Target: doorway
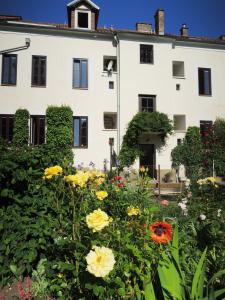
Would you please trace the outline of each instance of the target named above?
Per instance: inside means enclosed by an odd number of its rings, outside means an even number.
[[[140,156],[140,166],[145,166],[143,167],[148,168],[148,175],[152,178],[156,178],[155,161],[155,145],[153,144],[140,144],[139,146],[142,153]]]

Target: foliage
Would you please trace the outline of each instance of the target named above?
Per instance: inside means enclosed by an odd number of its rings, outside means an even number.
[[[70,107],[66,106],[57,107],[55,106],[49,106],[46,111],[46,118],[47,128],[46,139],[46,143],[54,149],[57,156],[59,152],[63,152],[70,162],[73,157],[72,151],[72,147],[73,113]]]
[[[119,155],[119,159],[122,167],[125,166],[131,166],[138,155],[139,157],[141,153],[139,147],[139,140],[140,136],[144,133],[158,133],[161,139],[163,145],[168,134],[171,134],[173,128],[171,122],[168,118],[166,114],[158,112],[154,112],[150,113],[146,112],[138,112],[133,118],[128,125],[127,131],[123,138],[122,148]]]
[[[29,131],[28,124],[29,116],[29,112],[25,109],[18,109],[15,114],[14,117],[13,136],[13,142],[15,146],[20,147],[27,145],[28,145]]]
[[[214,165],[216,173],[219,176],[225,177],[225,154],[224,156],[225,148],[225,119],[217,119],[214,124],[213,133],[214,134],[213,153]]]
[[[171,154],[172,162],[172,166],[177,169],[180,165],[184,165],[185,167],[186,172],[186,176],[191,179],[195,180],[201,176],[201,173],[203,169],[203,153],[204,155],[203,146],[201,139],[200,133],[198,127],[189,127],[185,136],[183,143],[178,145],[172,150]]]

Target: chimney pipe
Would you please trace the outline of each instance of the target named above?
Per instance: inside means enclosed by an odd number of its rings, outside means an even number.
[[[152,24],[140,22],[136,23],[136,31],[141,32],[148,33],[152,33]]]
[[[219,38],[223,41],[225,41],[225,35],[221,35]]]
[[[165,16],[164,10],[160,9],[158,9],[155,14],[155,30],[156,34],[160,35],[164,35],[164,14]]]
[[[180,30],[180,35],[184,37],[188,37],[188,30],[189,28],[185,25],[187,24],[182,24],[182,26]]]

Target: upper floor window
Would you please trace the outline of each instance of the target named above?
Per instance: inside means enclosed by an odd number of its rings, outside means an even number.
[[[89,16],[88,12],[84,12],[78,11],[77,14],[77,24],[79,28],[81,28],[88,29],[89,27],[89,21],[88,23]]]
[[[172,69],[173,77],[183,77],[181,78],[185,77],[184,66],[184,62],[182,61],[173,61],[172,64]]]
[[[32,56],[32,86],[46,86],[46,63],[47,59],[46,56]]]
[[[13,127],[14,119],[13,115],[0,115],[0,138],[1,138],[10,143],[12,142],[13,138]]]
[[[73,147],[86,148],[88,147],[88,118],[86,117],[74,117],[73,120]]]
[[[104,56],[103,61],[103,70],[105,71],[112,72],[116,72],[117,70],[117,60],[115,56]]]
[[[140,47],[140,63],[142,63],[153,64],[154,60],[153,62],[153,45],[149,45],[141,44]]]
[[[17,55],[13,54],[4,54],[2,57],[2,84],[9,85],[16,85],[17,77]]]
[[[88,63],[87,59],[74,59],[73,62],[73,88],[80,88],[87,89],[88,87]]]
[[[44,143],[45,141],[45,116],[31,116],[30,125],[31,129],[30,132],[30,136],[31,144],[34,145],[39,145]]]
[[[155,111],[156,103],[156,97],[151,95],[139,95],[139,111],[142,112],[151,112]]]
[[[211,69],[209,68],[198,68],[198,72],[199,90],[199,95],[212,95],[211,86]]]
[[[117,113],[104,113],[104,129],[116,129],[117,127]]]
[[[174,130],[177,131],[186,131],[186,116],[184,115],[174,115],[173,119],[174,121]]]

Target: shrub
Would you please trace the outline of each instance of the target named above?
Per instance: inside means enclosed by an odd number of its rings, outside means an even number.
[[[47,108],[46,115],[47,127],[46,142],[55,152],[57,156],[59,152],[62,152],[69,161],[73,160],[72,146],[73,122],[73,113],[70,107],[64,106],[59,107],[51,106]]]
[[[15,114],[14,118],[13,137],[13,144],[18,147],[21,147],[25,145],[28,145],[29,133],[28,123],[29,117],[29,112],[25,109],[18,109]]]

